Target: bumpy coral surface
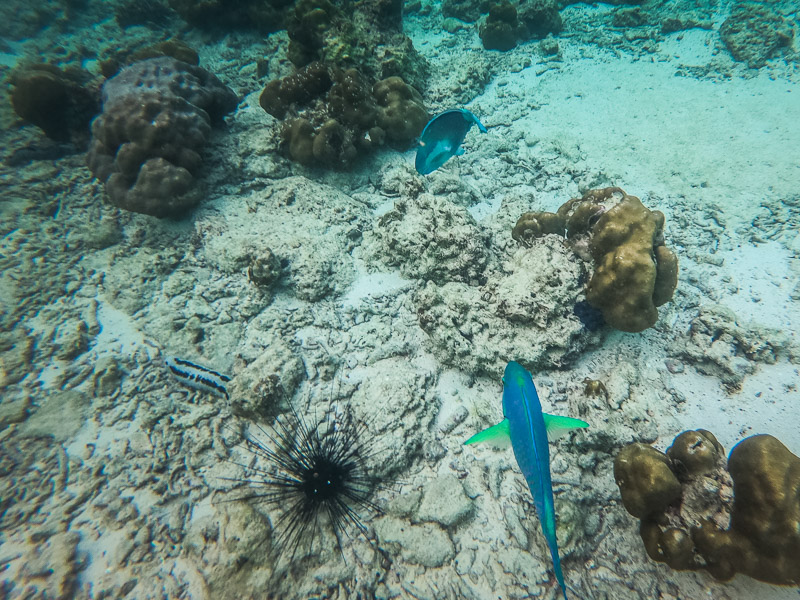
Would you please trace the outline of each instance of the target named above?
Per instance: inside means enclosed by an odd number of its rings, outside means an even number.
[[[289,76],[269,82],[262,92],[260,102],[262,108],[277,119],[285,119],[282,129],[283,142],[290,158],[300,164],[342,168],[350,167],[358,156],[386,142],[402,147],[407,146],[419,135],[428,119],[420,94],[396,75],[372,84],[356,69],[341,70],[328,67],[319,62],[313,62]]]
[[[541,38],[551,33],[558,33],[562,27],[562,20],[556,4],[553,0],[531,0],[521,3],[518,8],[507,0],[503,0],[489,6],[489,15],[480,27],[480,36],[485,48],[504,51],[510,50],[516,46],[518,40],[525,41],[530,39]]]
[[[225,27],[255,28],[265,32],[275,31],[283,27],[285,16],[285,8],[292,0],[239,0],[235,2],[227,2],[223,0],[204,0],[200,2],[193,0],[169,0],[169,5],[184,19],[189,23],[195,26],[208,29],[214,29]]]
[[[632,444],[622,449],[615,460],[614,473],[626,509],[641,521],[640,532],[649,557],[679,570],[705,569],[718,579],[728,580],[738,572],[772,584],[797,585],[800,581],[800,563],[797,559],[800,548],[800,459],[775,438],[768,435],[750,436],[735,446],[726,464],[723,448],[710,431],[699,430],[682,432],[665,454],[643,444]]]
[[[414,297],[420,327],[429,335],[433,351],[441,361],[467,372],[498,375],[510,359],[516,359],[530,369],[559,367],[573,359],[587,344],[590,338],[578,317],[564,307],[573,306],[582,296],[579,284],[581,265],[572,259],[570,251],[561,244],[550,244],[544,241],[529,248],[519,248],[503,265],[501,270],[486,271],[484,284],[478,287],[456,281],[438,285],[429,281]]]
[[[202,163],[200,151],[207,141],[212,123],[236,107],[237,97],[210,72],[166,56],[140,61],[124,69],[103,86],[103,113],[92,122],[93,138],[88,157],[89,166],[95,176],[104,182],[111,203],[124,209],[160,217],[181,215],[197,204],[200,195],[194,179]]]
[[[677,256],[664,245],[664,215],[659,211],[649,211],[637,197],[628,195],[618,187],[589,190],[583,197],[572,199],[560,207],[556,213],[538,212],[526,213],[521,216],[512,231],[512,237],[523,245],[530,245],[536,237],[547,234],[565,235],[574,251],[583,258],[592,261],[595,269],[586,289],[587,301],[602,312],[607,323],[622,331],[637,332],[652,326],[658,318],[657,307],[670,300],[677,285],[678,269]]]
[[[637,332],[654,325],[658,317],[657,306],[669,300],[677,284],[677,257],[663,245],[664,215],[659,211],[649,211],[637,197],[623,193],[622,200],[602,215],[594,226],[589,248],[595,265],[595,272],[588,284],[586,292],[588,302],[602,311],[607,322],[614,327],[623,331]]]
[[[332,2],[328,0],[298,0],[287,15],[286,26],[289,39],[288,57],[296,67],[300,68],[314,61],[321,61],[328,65],[345,70],[356,67],[367,79],[378,80],[397,75],[415,87],[423,89],[428,70],[427,64],[415,50],[411,41],[402,31],[402,3],[398,0],[376,0],[369,2],[350,3]]]
[[[515,47],[518,39],[522,34],[523,28],[517,17],[517,10],[508,0],[504,0],[491,6],[489,11],[489,15],[481,26],[479,32],[485,49],[506,51]]]

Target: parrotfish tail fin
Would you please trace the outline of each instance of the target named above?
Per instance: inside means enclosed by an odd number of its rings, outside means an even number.
[[[508,418],[503,421],[474,435],[465,442],[464,445],[477,444],[475,443],[489,442],[498,447],[506,447],[510,445],[509,424]]]
[[[579,419],[543,413],[543,416],[549,441],[554,441],[561,438],[573,429],[584,428],[590,427],[588,423]]]
[[[466,109],[461,109],[462,114],[467,121],[471,120],[478,126],[479,130],[483,133],[487,133],[487,129],[475,115],[470,111]]]
[[[561,589],[564,599],[564,600],[568,600],[566,589],[567,591],[567,586],[564,580],[563,574],[560,561],[556,550],[556,554],[553,554],[554,565],[554,569],[557,581]]]

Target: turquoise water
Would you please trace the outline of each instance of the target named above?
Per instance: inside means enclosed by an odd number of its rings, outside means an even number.
[[[513,451],[462,443],[502,419],[502,370],[514,359],[532,374],[544,412],[583,419],[591,426],[549,444],[560,559],[570,598],[780,599],[797,597],[798,464],[768,468],[790,500],[776,513],[771,495],[754,511],[771,530],[749,575],[774,581],[773,567],[786,557],[782,586],[740,575],[723,582],[709,574],[702,551],[688,552],[693,570],[675,570],[650,558],[614,474],[615,457],[632,442],[665,452],[683,430],[710,430],[726,453],[749,435],[769,434],[800,455],[796,422],[800,145],[797,7],[792,2],[571,4],[512,5],[517,12],[465,2],[354,3],[94,2],[6,3],[0,9],[0,69],[7,100],[1,104],[0,220],[0,596],[11,598],[559,598],[550,551]],[[704,517],[736,531],[744,479],[730,479],[724,460],[690,478],[673,453],[667,462],[680,478],[680,495],[661,511],[662,524],[690,532]],[[489,130],[470,129],[455,156],[425,177],[415,170],[416,137],[430,117],[454,107],[470,110]],[[582,197],[585,217],[559,222],[558,208]],[[330,483],[331,497],[304,485],[314,472]],[[615,227],[626,232],[617,244],[602,241]],[[626,264],[638,265],[633,280],[620,275]],[[654,307],[654,285],[668,290]]]

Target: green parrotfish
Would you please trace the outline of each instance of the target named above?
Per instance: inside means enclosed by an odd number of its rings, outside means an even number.
[[[449,109],[435,116],[430,120],[421,133],[415,163],[416,170],[423,175],[427,175],[439,168],[454,155],[462,155],[464,151],[461,145],[472,126],[476,124],[482,133],[486,133],[487,129],[473,113],[465,109]]]
[[[557,546],[555,509],[550,469],[550,459],[548,443],[548,435],[552,440],[571,429],[589,427],[588,423],[581,420],[543,413],[540,401],[530,373],[517,362],[512,361],[506,366],[503,378],[503,421],[471,437],[464,445],[490,441],[496,444],[510,441],[517,463],[528,484],[552,558],[556,579],[566,600],[567,594]]]

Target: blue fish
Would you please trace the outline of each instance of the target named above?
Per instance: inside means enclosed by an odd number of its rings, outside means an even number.
[[[424,128],[420,137],[415,164],[416,170],[423,175],[427,175],[439,168],[454,155],[462,155],[464,151],[461,145],[472,126],[476,124],[482,133],[486,133],[487,129],[472,112],[465,109],[452,109],[443,112],[433,117]]]
[[[492,441],[496,443],[510,441],[517,463],[527,482],[550,550],[556,576],[565,600],[568,600],[558,552],[554,503],[550,469],[548,434],[552,440],[572,429],[589,427],[588,423],[581,420],[544,414],[531,375],[518,363],[511,360],[506,367],[503,379],[503,404],[504,420],[470,438],[465,444]]]

